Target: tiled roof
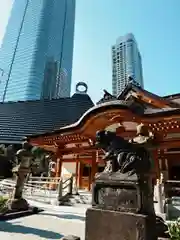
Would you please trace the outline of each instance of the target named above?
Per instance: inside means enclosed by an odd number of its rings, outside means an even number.
[[[180,108],[166,108],[156,109],[152,109],[148,108],[150,109],[146,109],[144,113],[144,114],[146,117],[161,116],[170,116],[178,114],[178,116],[180,112]]]
[[[167,99],[171,99],[169,100],[173,99],[180,98],[180,93],[175,93],[177,94],[174,94],[163,96],[163,98]]]
[[[117,98],[120,99],[124,99],[124,98],[128,92],[132,90],[133,91],[137,92],[139,91],[143,93],[144,95],[157,100],[165,101],[170,107],[175,108],[180,107],[178,106],[180,105],[175,102],[171,101],[170,96],[168,96],[162,97],[148,91],[137,85],[133,83],[129,83],[125,88],[118,96]]]
[[[46,132],[52,131],[61,127],[71,124],[75,122],[90,108],[94,105],[90,97],[86,94],[75,94],[70,98],[64,98],[49,100],[42,100],[19,102],[14,102],[0,103],[0,142],[17,142],[21,141],[23,137],[28,136],[34,134],[40,134]]]
[[[126,85],[126,86],[118,96],[118,99],[124,98],[124,97],[127,93],[128,92],[131,90],[138,91],[142,91],[146,96],[146,94],[157,99],[161,98],[163,98],[159,96],[144,89],[140,86],[137,86],[139,85],[132,83],[134,82],[131,82]]]

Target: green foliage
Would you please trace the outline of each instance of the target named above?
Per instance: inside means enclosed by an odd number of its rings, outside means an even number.
[[[170,237],[171,240],[180,240],[180,218],[177,219],[177,220],[168,224],[168,230]]]
[[[2,209],[5,205],[8,199],[8,197],[6,197],[0,196],[0,209]]]
[[[35,157],[36,158],[40,158],[45,155],[46,151],[44,149],[34,146],[36,147],[33,147],[31,151],[32,153]]]

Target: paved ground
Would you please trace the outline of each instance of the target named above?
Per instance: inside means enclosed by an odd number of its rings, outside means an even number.
[[[54,207],[41,204],[38,206],[43,206],[46,210],[40,214],[22,218],[6,222],[0,222],[0,239],[11,240],[9,239],[18,240],[22,239],[32,240],[49,239],[47,240],[54,239],[60,239],[62,236],[70,234],[80,236],[82,240],[84,240],[85,220],[85,213],[87,206],[83,205],[78,207],[60,207],[54,206]]]
[[[62,236],[70,234],[80,236],[82,240],[84,240],[85,226],[85,215],[86,209],[91,205],[79,204],[76,206],[71,207],[57,206],[53,206],[48,204],[32,201],[32,200],[28,202],[32,205],[45,209],[45,211],[37,215],[33,215],[28,217],[21,218],[14,220],[6,222],[0,222],[0,239],[11,240],[9,239],[16,240],[26,239],[33,240],[38,240],[43,239],[47,240],[54,239],[60,239]],[[157,204],[155,204],[156,214],[158,211]]]

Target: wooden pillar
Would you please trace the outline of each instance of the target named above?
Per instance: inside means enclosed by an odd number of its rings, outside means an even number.
[[[164,150],[158,150],[158,156],[159,160],[158,158],[159,168],[159,179],[162,172],[164,180],[165,181],[167,181],[169,178],[169,166],[167,157],[165,153],[164,154]]]
[[[56,166],[56,177],[61,177],[62,167],[62,159],[58,157],[57,159]]]
[[[92,162],[90,167],[91,171],[91,172],[88,177],[88,191],[92,190],[91,189],[91,183],[92,179],[91,181],[92,177],[91,175],[92,173],[92,168],[91,170],[92,166]]]
[[[158,151],[156,148],[153,152],[153,157],[154,165],[154,169],[152,170],[154,170],[156,175],[156,179],[160,177],[160,173],[159,162],[158,155]]]
[[[166,172],[167,170],[166,180],[170,179],[169,178],[169,163],[168,158],[165,158],[165,162]]]
[[[56,172],[55,176],[57,177],[61,177],[62,167],[62,155],[58,152],[57,151],[56,158]]]
[[[80,160],[79,162],[79,180],[78,185],[79,183],[79,188],[82,188],[82,183],[83,173],[84,165]]]
[[[76,171],[75,176],[75,183],[77,190],[80,186],[79,185],[80,179],[78,178],[80,178],[79,174],[80,176],[79,171],[80,173],[79,168],[79,155],[77,155],[76,160],[76,169],[75,173]]]
[[[62,162],[60,154],[59,155],[58,153],[54,155],[54,157],[53,161],[56,162],[55,172],[53,176],[56,177],[60,178],[59,177],[61,176]],[[58,181],[59,180],[55,179],[53,184],[50,184],[50,189],[53,190],[57,189],[58,185],[57,186]]]

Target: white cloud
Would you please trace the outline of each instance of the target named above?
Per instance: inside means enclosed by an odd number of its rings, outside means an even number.
[[[5,32],[9,17],[12,6],[13,0],[0,0],[0,7],[1,5],[0,10],[0,45],[1,45],[3,38]]]

